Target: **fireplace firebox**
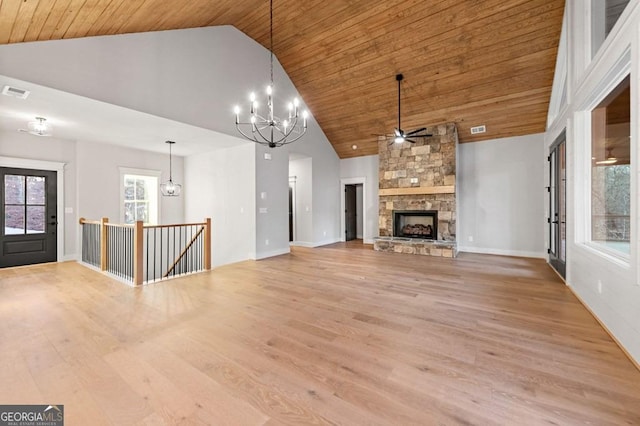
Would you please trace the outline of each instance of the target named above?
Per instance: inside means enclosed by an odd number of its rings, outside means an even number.
[[[423,210],[397,211],[393,210],[393,237],[399,237],[425,239],[431,239],[436,240],[438,235],[437,231],[438,215],[436,210]]]

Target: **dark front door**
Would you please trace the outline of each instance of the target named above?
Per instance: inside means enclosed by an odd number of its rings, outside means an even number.
[[[566,263],[566,151],[565,136],[564,132],[551,147],[550,154],[548,158],[550,175],[549,196],[550,213],[548,221],[549,225],[549,262],[554,269],[563,277],[565,277]]]
[[[350,241],[356,239],[357,233],[357,218],[356,211],[357,207],[356,194],[356,185],[345,185],[345,237],[346,241]]]
[[[57,173],[53,171],[9,168],[0,168],[0,182],[2,182],[0,197],[1,202],[0,229],[0,267],[17,266],[56,261],[57,257]]]

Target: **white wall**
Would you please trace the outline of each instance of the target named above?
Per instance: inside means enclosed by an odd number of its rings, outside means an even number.
[[[569,70],[567,78],[567,106],[551,119],[545,138],[546,146],[540,161],[548,154],[548,148],[566,128],[567,168],[567,265],[566,282],[612,334],[631,357],[640,365],[640,288],[639,282],[640,246],[638,229],[640,222],[638,203],[640,197],[639,178],[640,151],[637,142],[640,138],[640,123],[637,112],[640,107],[640,89],[637,84],[640,71],[640,2],[630,2],[617,23],[597,54],[592,58],[590,13],[587,9],[590,3],[579,0],[568,0],[566,4],[565,25],[563,31],[567,31],[567,55],[557,59],[560,64],[566,62]],[[631,252],[628,259],[611,257],[590,245],[588,236],[591,155],[590,144],[590,110],[630,71],[631,73],[631,231]],[[560,99],[563,85],[557,85],[552,94],[552,99]]]
[[[459,205],[457,228],[457,238],[459,251],[546,258],[545,235],[545,189],[544,163],[540,161],[544,150],[544,133],[524,136],[484,141],[473,143],[460,144],[458,150],[457,200]]]
[[[5,75],[169,119],[236,136],[232,108],[235,103],[246,107],[248,92],[263,93],[269,78],[269,52],[233,26],[202,28],[4,45],[0,47],[0,74]],[[316,245],[339,241],[339,159],[333,148],[310,113],[307,135],[294,144],[276,150],[258,146],[255,152],[256,258],[288,252],[288,150],[313,158],[312,209],[313,230],[312,243]],[[299,95],[277,60],[274,65],[276,105]],[[273,160],[264,160],[263,153],[269,151]],[[266,199],[258,198],[263,191],[268,194]],[[267,208],[267,213],[259,213],[261,208]],[[93,201],[91,194],[83,194]]]
[[[108,217],[111,222],[120,223],[120,167],[155,170],[162,172],[162,180],[168,179],[168,156],[111,145],[63,140],[50,137],[45,138],[16,132],[0,132],[0,155],[24,159],[65,162],[65,192],[64,207],[73,210],[58,220],[64,220],[65,234],[65,258],[75,258],[79,255],[78,251],[79,229],[78,219],[82,217],[92,220]],[[182,199],[178,198],[169,198],[159,197],[160,209],[160,222],[165,223],[180,223],[184,220]],[[183,162],[181,157],[174,157],[173,166],[173,176],[175,181],[181,183],[183,175]]]
[[[65,213],[64,217],[57,219],[64,222],[64,255],[66,259],[75,258],[77,251],[77,237],[78,223],[76,190],[77,180],[77,165],[75,151],[76,142],[50,137],[45,138],[23,133],[13,132],[0,132],[0,156],[11,157],[23,159],[59,162],[65,163],[64,172],[65,177],[64,200],[64,207],[73,209],[71,213]]]
[[[158,171],[162,173],[160,183],[168,179],[169,171],[169,161],[168,154],[161,154],[126,148],[120,146],[78,141],[76,145],[77,185],[77,216],[92,220],[98,220],[102,217],[108,217],[111,222],[120,223],[121,210],[120,201],[120,167]],[[159,222],[165,224],[182,223],[184,219],[183,201],[181,197],[165,197],[159,196]],[[180,184],[183,180],[183,159],[178,156],[173,156],[173,181]]]
[[[212,220],[212,266],[217,266],[255,258],[256,209],[254,196],[255,190],[255,146],[250,144],[240,144],[236,147],[186,157],[184,161],[185,171],[184,189],[185,221],[190,222],[199,222],[209,216]]]
[[[294,244],[309,247],[313,247],[313,222],[312,218],[313,204],[312,180],[313,176],[312,162],[312,158],[303,158],[289,161],[289,174],[290,178],[295,176],[295,239]]]
[[[340,160],[340,179],[359,178],[365,178],[365,185],[363,185],[363,190],[365,203],[363,207],[367,221],[363,224],[363,238],[365,243],[373,243],[373,239],[379,235],[378,221],[379,213],[379,198],[378,193],[379,181],[378,174],[379,168],[378,155],[371,155]],[[344,195],[341,193],[342,201],[344,201]],[[343,239],[345,234],[342,234]]]

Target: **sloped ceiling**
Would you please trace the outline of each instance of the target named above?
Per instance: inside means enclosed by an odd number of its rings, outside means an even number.
[[[319,1],[274,0],[274,52],[341,158],[377,153],[377,134],[389,134],[397,124],[396,73],[404,73],[402,116],[403,128],[408,129],[450,121],[457,122],[461,143],[544,131],[565,0],[345,0]],[[269,47],[269,2],[264,0],[192,0],[185,2],[162,0],[3,0],[0,5],[0,44],[9,43],[219,25],[233,25],[265,46]],[[488,132],[472,136],[469,127],[485,124]]]

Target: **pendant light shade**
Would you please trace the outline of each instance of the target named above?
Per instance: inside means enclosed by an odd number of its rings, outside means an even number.
[[[171,197],[175,197],[181,195],[182,185],[173,182],[172,177],[172,145],[176,143],[173,141],[166,141],[167,144],[169,144],[169,151],[170,169],[169,180],[165,182],[160,185],[160,189],[163,196]]]

